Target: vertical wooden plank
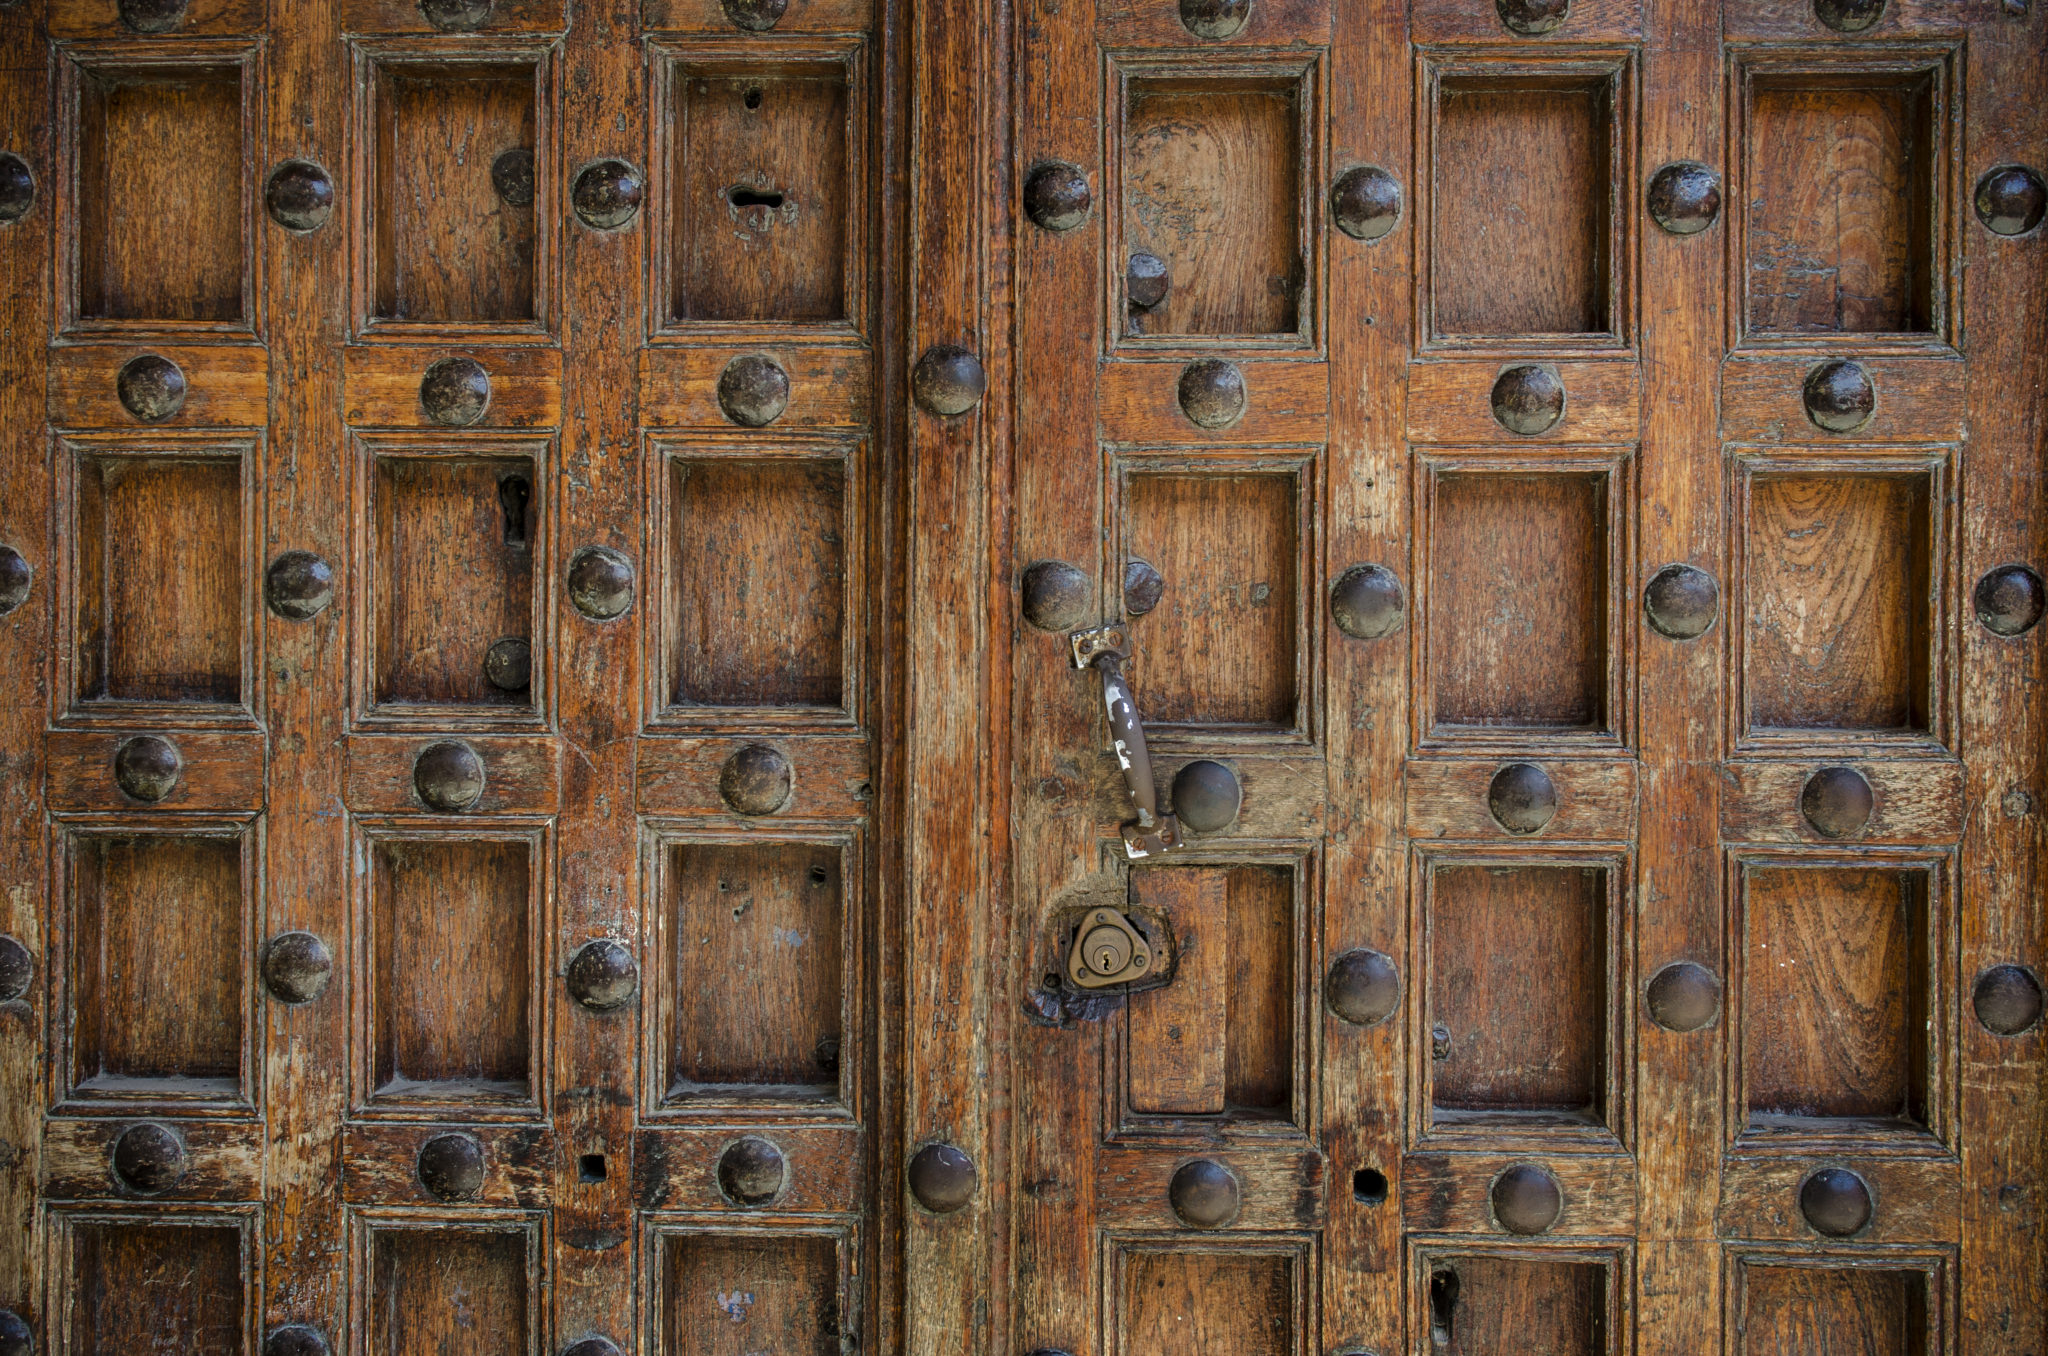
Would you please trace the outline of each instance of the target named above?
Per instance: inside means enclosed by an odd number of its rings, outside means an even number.
[[[1130,1072],[1129,1100],[1132,1111],[1151,1114],[1219,1115],[1226,1107],[1226,1021],[1229,989],[1230,925],[1228,906],[1229,871],[1222,868],[1180,868],[1136,872],[1131,882],[1132,903],[1162,912],[1171,926],[1177,955],[1171,985],[1131,997],[1126,1062]]]

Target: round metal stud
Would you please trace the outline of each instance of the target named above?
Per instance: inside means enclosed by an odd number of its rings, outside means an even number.
[[[333,965],[331,952],[317,935],[303,931],[288,931],[275,937],[264,947],[261,969],[265,987],[274,1000],[289,1005],[301,1005],[315,1001],[324,993],[330,981]]]
[[[175,31],[185,20],[187,8],[186,0],[118,0],[117,11],[122,23],[132,31],[142,34],[161,34]]]
[[[1709,1026],[1718,1018],[1722,986],[1713,971],[1695,962],[1677,961],[1666,965],[1656,972],[1645,988],[1645,1008],[1652,1021],[1666,1030],[1678,1033],[1689,1033]]]
[[[728,21],[740,29],[753,32],[771,31],[786,11],[788,0],[721,0],[722,9]]]
[[[111,1154],[112,1171],[118,1183],[135,1194],[152,1195],[169,1190],[184,1177],[189,1166],[185,1145],[176,1132],[168,1126],[154,1122],[142,1122],[129,1127],[115,1141]]]
[[[33,569],[16,549],[10,546],[0,546],[0,617],[10,613],[26,602],[33,583]]]
[[[946,1143],[931,1143],[920,1148],[911,1158],[906,1169],[906,1181],[915,1200],[926,1210],[936,1214],[950,1214],[964,1207],[973,1197],[977,1183],[977,1171],[971,1158],[959,1148]]]
[[[1815,0],[1814,7],[1816,16],[1823,25],[1837,32],[1855,33],[1867,30],[1878,22],[1886,9],[1886,0]]]
[[[1497,823],[1509,833],[1521,835],[1539,832],[1551,821],[1557,810],[1557,793],[1552,779],[1543,768],[1529,763],[1514,763],[1502,767],[1491,780],[1487,796],[1489,812]]]
[[[1394,176],[1380,167],[1367,165],[1348,169],[1336,179],[1331,191],[1331,209],[1334,222],[1347,236],[1364,241],[1377,240],[1389,234],[1398,222],[1404,204],[1401,188]]]
[[[2038,171],[2026,166],[2003,165],[1991,169],[1980,178],[1975,190],[1974,205],[1980,222],[1994,234],[2011,237],[2027,234],[2036,228],[2048,213],[2048,185]]]
[[[762,354],[744,354],[732,359],[721,372],[716,393],[720,407],[728,420],[746,427],[761,427],[770,424],[786,411],[790,394],[790,383],[785,369],[772,357]]]
[[[1179,0],[1179,14],[1182,25],[1193,35],[1204,39],[1217,40],[1231,37],[1242,31],[1250,16],[1251,0]]]
[[[622,159],[608,158],[593,163],[580,170],[572,184],[571,203],[578,218],[588,227],[599,230],[615,230],[629,223],[640,210],[644,195],[644,179],[636,167]]]
[[[484,761],[468,744],[453,740],[435,742],[422,749],[415,759],[413,770],[414,786],[421,801],[431,809],[447,812],[459,812],[474,806],[484,791],[486,776]]]
[[[986,375],[980,360],[967,349],[957,345],[943,344],[928,348],[915,365],[912,376],[912,392],[917,404],[929,413],[942,416],[956,416],[972,409],[981,401],[986,389]]]
[[[532,661],[530,644],[525,638],[506,637],[493,642],[487,649],[483,665],[486,679],[493,687],[506,692],[518,692],[530,689]]]
[[[1330,1012],[1347,1023],[1362,1027],[1374,1025],[1390,1016],[1398,1004],[1400,989],[1398,968],[1392,958],[1376,950],[1362,948],[1349,951],[1336,958],[1331,965],[1324,983],[1324,1001]]]
[[[735,813],[752,816],[772,814],[785,806],[793,793],[793,773],[790,763],[780,751],[763,744],[750,744],[735,751],[725,762],[720,772],[719,785],[721,797]]]
[[[1061,232],[1073,229],[1086,220],[1092,205],[1092,192],[1085,172],[1079,166],[1066,162],[1048,162],[1037,166],[1027,176],[1023,191],[1023,203],[1026,214],[1035,225],[1050,231]]]
[[[481,1192],[486,1175],[485,1153],[480,1141],[470,1134],[450,1132],[435,1135],[422,1144],[416,1157],[416,1175],[421,1185],[429,1194],[442,1201],[473,1199]]]
[[[1241,1187],[1235,1174],[1222,1164],[1210,1159],[1198,1159],[1182,1164],[1174,1173],[1168,1185],[1168,1201],[1175,1215],[1188,1227],[1207,1229],[1223,1228],[1234,1222],[1241,1211]]]
[[[1157,256],[1146,252],[1136,252],[1128,257],[1125,281],[1126,304],[1134,308],[1149,310],[1155,308],[1163,302],[1170,292],[1171,282],[1168,264]]]
[[[1999,636],[2009,638],[2025,634],[2039,622],[2048,604],[2048,589],[2039,573],[2024,564],[2004,564],[1986,572],[1974,587],[1973,600],[1977,618],[1984,627]]]
[[[601,1336],[589,1336],[581,1339],[564,1348],[559,1356],[621,1356],[620,1349],[610,1340]]]
[[[1079,568],[1061,560],[1036,561],[1024,570],[1020,583],[1020,610],[1027,623],[1040,630],[1063,633],[1080,625],[1086,618],[1090,592],[1089,577]]]
[[[113,768],[115,783],[125,795],[138,802],[153,803],[164,800],[177,786],[182,770],[182,759],[176,747],[167,739],[153,734],[129,738],[121,742],[114,755]]]
[[[499,198],[509,206],[521,208],[531,206],[536,196],[535,157],[531,148],[513,147],[502,152],[493,160],[490,171],[493,188]]]
[[[1829,1167],[1814,1172],[1803,1181],[1798,1192],[1799,1207],[1808,1224],[1819,1233],[1838,1238],[1853,1236],[1869,1225],[1875,1207],[1868,1184],[1860,1175],[1848,1169]]]
[[[748,1135],[734,1141],[723,1150],[717,1164],[716,1175],[720,1192],[734,1204],[750,1207],[769,1205],[787,1189],[789,1170],[787,1159],[778,1145],[763,1136]]]
[[[636,962],[626,946],[612,938],[599,938],[586,943],[569,962],[564,981],[570,996],[582,1007],[596,1011],[613,1011],[631,1000],[637,990],[639,974]]]
[[[33,1334],[27,1323],[12,1310],[0,1309],[0,1356],[33,1356],[34,1344]]]
[[[1569,0],[1496,0],[1496,9],[1502,23],[1510,31],[1522,36],[1540,36],[1554,31],[1566,21],[1569,11]]]
[[[1706,633],[1714,624],[1718,614],[1718,586],[1712,575],[1690,564],[1671,564],[1660,569],[1645,586],[1643,600],[1646,617],[1653,629],[1667,638],[1682,641],[1694,639]]]
[[[1526,436],[1541,434],[1556,426],[1562,418],[1566,407],[1566,392],[1562,381],[1555,369],[1547,365],[1522,364],[1505,368],[1498,376],[1491,391],[1491,408],[1496,421],[1513,433]]]
[[[12,224],[26,215],[34,205],[36,190],[35,178],[27,162],[20,156],[12,152],[0,152],[0,226]]]
[[[1852,767],[1831,766],[1819,769],[1805,782],[1799,799],[1802,815],[1817,833],[1832,840],[1854,837],[1864,830],[1875,808],[1874,792],[1866,778]]]
[[[266,570],[264,587],[265,603],[274,614],[290,620],[308,620],[329,606],[333,598],[334,578],[331,566],[320,556],[304,550],[290,550],[282,553],[274,559]]]
[[[621,552],[602,546],[580,548],[571,558],[565,575],[571,602],[582,615],[593,620],[613,620],[631,609],[635,597],[635,578],[632,564]]]
[[[429,366],[422,379],[420,390],[421,405],[427,416],[436,423],[457,428],[472,425],[483,417],[489,405],[492,390],[488,373],[478,361],[465,355],[439,359]]]
[[[1540,1234],[1554,1226],[1562,1213],[1563,1199],[1560,1183],[1549,1170],[1534,1164],[1516,1164],[1507,1168],[1493,1180],[1488,1195],[1494,1218],[1504,1230],[1520,1235]]]
[[[1392,571],[1378,564],[1359,564],[1347,568],[1331,586],[1330,605],[1332,619],[1338,630],[1351,638],[1365,640],[1380,638],[1396,631],[1403,624],[1405,605],[1403,587]]]
[[[306,1325],[294,1324],[276,1328],[267,1335],[263,1349],[263,1356],[330,1356],[330,1346],[324,1334],[319,1329]]]
[[[1123,605],[1126,616],[1135,617],[1146,615],[1157,607],[1162,599],[1166,583],[1158,570],[1147,561],[1134,557],[1126,563],[1123,585]]]
[[[1687,236],[1703,232],[1716,222],[1722,205],[1720,177],[1707,166],[1691,161],[1679,161],[1662,166],[1651,178],[1646,197],[1649,214],[1659,227],[1672,235]]]
[[[1874,412],[1875,400],[1874,387],[1866,370],[1858,363],[1847,360],[1829,360],[1815,366],[1808,374],[1803,384],[1803,402],[1809,418],[1817,426],[1829,432],[1852,432],[1867,423]]]
[[[443,31],[465,32],[480,29],[490,20],[494,6],[493,0],[420,0],[419,7],[422,14],[432,26]]]
[[[2001,964],[1987,969],[1978,976],[1972,995],[1973,1010],[1981,1025],[1997,1036],[2013,1036],[2031,1030],[2041,1019],[2044,1003],[2042,987],[2033,974],[2024,967],[2013,964]]]
[[[158,422],[171,418],[182,408],[187,394],[187,381],[181,368],[170,359],[152,353],[139,355],[131,359],[120,368],[116,380],[116,392],[121,405],[136,419],[146,422]]]
[[[0,1002],[11,1002],[24,998],[33,980],[34,968],[33,959],[26,947],[17,939],[8,935],[0,935]]]
[[[1199,833],[1218,832],[1236,822],[1242,803],[1242,788],[1236,773],[1229,767],[1213,760],[1197,759],[1183,766],[1176,775],[1172,784],[1171,801],[1174,812],[1184,827]]]
[[[1206,358],[1188,364],[1180,375],[1177,391],[1179,407],[1190,421],[1205,429],[1219,429],[1234,424],[1243,416],[1246,403],[1246,388],[1242,374],[1235,364],[1222,359]]]

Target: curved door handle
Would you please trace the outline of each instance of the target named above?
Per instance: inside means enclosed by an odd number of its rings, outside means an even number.
[[[1094,668],[1100,677],[1112,744],[1127,783],[1137,816],[1120,827],[1128,857],[1134,860],[1162,854],[1181,846],[1183,839],[1176,816],[1160,812],[1141,720],[1129,682],[1121,670],[1131,653],[1129,630],[1118,624],[1071,633],[1069,638],[1076,669]]]

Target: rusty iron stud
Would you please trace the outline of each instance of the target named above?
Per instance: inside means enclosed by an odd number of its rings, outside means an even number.
[[[2008,237],[2024,235],[2034,230],[2048,214],[2048,186],[2039,172],[2030,167],[2010,164],[1994,167],[1981,177],[1975,189],[1974,208],[1983,227],[1995,234]]]
[[[21,219],[33,208],[36,194],[36,184],[33,172],[25,159],[14,152],[0,152],[0,226],[9,225]]]
[[[1866,828],[1875,807],[1874,791],[1866,778],[1854,768],[1830,765],[1817,770],[1803,785],[1799,802],[1802,815],[1816,832],[1825,838],[1840,839],[1856,836]]]
[[[776,359],[764,354],[743,354],[731,360],[721,372],[717,388],[717,399],[722,412],[731,422],[747,427],[761,427],[772,423],[786,411],[790,395],[790,384],[786,371]]]
[[[1555,368],[1548,365],[1522,364],[1502,369],[1491,390],[1491,411],[1501,426],[1518,435],[1531,436],[1543,433],[1555,427],[1563,417],[1566,406],[1566,389]]]
[[[1092,205],[1092,192],[1085,172],[1081,167],[1067,162],[1054,161],[1039,164],[1030,171],[1023,188],[1023,204],[1027,216],[1036,225],[1048,231],[1061,232],[1071,230],[1086,220]]]
[[[579,171],[571,186],[571,203],[576,216],[587,226],[596,230],[617,230],[632,221],[641,208],[645,189],[643,177],[635,166],[623,159],[605,158],[586,166]]]
[[[1654,222],[1666,232],[1678,236],[1689,236],[1705,231],[1718,219],[1722,204],[1720,177],[1707,166],[1691,161],[1678,161],[1664,165],[1652,176],[1646,195],[1647,209]]]
[[[721,0],[721,6],[726,19],[736,27],[749,32],[764,32],[772,30],[786,11],[788,0]]]
[[[1977,1019],[1989,1031],[1998,1036],[2015,1036],[2033,1029],[2041,1019],[2044,1003],[2042,987],[2032,972],[2017,964],[2000,964],[1988,968],[1979,975],[1973,989],[1972,1006]]]
[[[1135,252],[1128,257],[1125,278],[1125,294],[1127,306],[1142,310],[1151,310],[1164,302],[1171,289],[1171,279],[1167,263],[1156,255],[1146,252]]]
[[[418,1150],[415,1167],[417,1179],[424,1190],[437,1199],[448,1202],[475,1198],[481,1192],[486,1174],[485,1151],[480,1141],[472,1135],[456,1132],[436,1134],[425,1141]]]
[[[499,198],[509,206],[521,208],[531,206],[536,196],[536,162],[533,150],[524,147],[512,147],[503,151],[493,159],[490,170],[493,189]]]
[[[1197,759],[1183,766],[1174,777],[1171,792],[1172,807],[1182,826],[1201,834],[1222,831],[1236,821],[1242,804],[1242,789],[1238,776],[1231,768],[1215,760]]]
[[[1501,22],[1508,30],[1521,36],[1540,36],[1553,32],[1567,21],[1570,5],[1569,0],[1496,0],[1496,9]]]
[[[1128,617],[1144,616],[1154,610],[1162,600],[1166,583],[1157,569],[1147,561],[1134,557],[1126,562],[1123,584],[1123,610]]]
[[[1557,811],[1558,799],[1554,783],[1544,768],[1528,763],[1512,763],[1501,768],[1492,779],[1487,794],[1489,813],[1503,829],[1512,834],[1523,835],[1538,833],[1551,821]]]
[[[781,1148],[771,1140],[757,1135],[746,1135],[727,1145],[717,1161],[716,1174],[719,1191],[732,1203],[745,1207],[757,1207],[771,1204],[787,1190],[790,1167]]]
[[[0,1356],[33,1356],[34,1346],[33,1332],[22,1318],[12,1310],[0,1309]]]
[[[1521,1235],[1542,1234],[1555,1225],[1562,1213],[1563,1201],[1561,1186],[1553,1173],[1540,1165],[1514,1164],[1495,1177],[1489,1189],[1489,1201],[1494,1219],[1506,1231]]]
[[[940,344],[927,349],[915,365],[912,376],[912,393],[917,404],[931,414],[949,417],[965,413],[979,404],[986,390],[986,374],[980,361],[971,351],[958,345]]]
[[[442,31],[459,32],[475,31],[485,26],[492,16],[495,0],[419,0],[420,11],[429,24]]]
[[[639,973],[630,949],[612,938],[599,938],[586,943],[572,958],[566,970],[565,983],[570,996],[582,1007],[595,1011],[612,1011],[629,1002],[637,991]]]
[[[1396,575],[1384,566],[1369,563],[1354,565],[1346,569],[1331,586],[1330,605],[1332,620],[1341,633],[1354,639],[1367,640],[1381,638],[1399,629],[1403,622],[1405,607],[1404,591]]]
[[[1385,1020],[1396,1008],[1400,992],[1398,968],[1392,958],[1376,950],[1360,948],[1343,953],[1332,962],[1324,983],[1324,1002],[1331,1013],[1352,1026],[1368,1027]]]
[[[465,742],[449,740],[429,744],[416,755],[413,770],[414,787],[420,799],[428,808],[445,812],[459,812],[473,807],[482,795],[486,779],[486,770],[482,758]]]
[[[25,946],[12,935],[0,935],[0,1003],[17,1001],[26,995],[33,980],[34,970],[33,958]]]
[[[33,584],[33,569],[19,552],[11,546],[0,545],[0,617],[10,613],[19,607],[27,600]]]
[[[1843,33],[1859,33],[1872,27],[1883,17],[1887,0],[1814,0],[1814,11],[1817,18],[1827,28]]]
[[[1247,392],[1242,373],[1236,365],[1223,359],[1205,358],[1188,364],[1182,371],[1177,388],[1178,404],[1185,416],[1197,426],[1207,429],[1220,429],[1236,423],[1244,414]]]
[[[906,1168],[906,1182],[913,1197],[922,1208],[934,1214],[951,1214],[965,1206],[975,1194],[978,1174],[972,1159],[962,1150],[947,1143],[929,1143],[920,1148],[910,1159]]]
[[[1194,36],[1209,40],[1220,40],[1234,36],[1243,30],[1251,12],[1252,0],[1179,0],[1178,10],[1181,23]]]
[[[495,688],[507,692],[520,692],[530,689],[532,664],[530,643],[525,639],[518,637],[505,637],[493,642],[486,651],[483,667],[487,681]]]
[[[1168,1187],[1168,1201],[1176,1217],[1187,1227],[1205,1229],[1223,1228],[1233,1223],[1241,1212],[1242,1194],[1238,1178],[1227,1166],[1210,1159],[1196,1159],[1183,1164],[1174,1172]]]
[[[570,600],[579,613],[593,620],[610,620],[621,616],[631,608],[635,597],[635,574],[631,562],[620,552],[604,546],[588,546],[580,549],[572,555],[565,574]]]
[[[276,615],[289,620],[308,620],[329,606],[333,598],[334,578],[331,566],[321,556],[305,550],[291,550],[282,553],[271,562],[265,573],[264,594],[267,607]]]
[[[142,735],[123,740],[115,751],[113,765],[114,780],[124,795],[138,802],[157,803],[168,797],[178,784],[182,770],[182,758],[177,749],[168,739],[155,735]]]
[[[753,816],[772,814],[787,805],[793,790],[793,770],[787,758],[778,750],[763,744],[749,744],[735,751],[724,763],[719,778],[720,795],[730,809],[739,814]]]
[[[421,381],[420,400],[425,413],[434,423],[461,428],[477,423],[487,411],[491,395],[490,376],[479,362],[467,355],[441,358],[428,367]]]
[[[2005,564],[1987,571],[1974,587],[1973,602],[1977,618],[1982,625],[1996,635],[2007,638],[2017,637],[2032,629],[2040,620],[2048,603],[2048,589],[2039,573],[2024,564]]]
[[[187,0],[118,0],[117,9],[120,20],[128,29],[139,34],[158,35],[173,32],[183,24],[187,11]]]
[[[184,404],[188,390],[187,379],[177,363],[158,354],[146,353],[132,358],[119,369],[116,379],[116,393],[120,403],[133,417],[144,422],[160,422],[176,415]]]
[[[331,1356],[329,1344],[323,1332],[311,1326],[302,1324],[289,1324],[274,1329],[266,1336],[262,1356]]]
[[[1719,1016],[1722,989],[1718,977],[1708,968],[1692,961],[1678,961],[1666,965],[1657,971],[1645,987],[1644,1004],[1650,1019],[1665,1030],[1677,1033],[1689,1033],[1710,1026]]]
[[[1646,617],[1652,629],[1666,638],[1680,641],[1693,640],[1712,628],[1718,614],[1718,586],[1712,575],[1690,564],[1670,564],[1659,570],[1644,587],[1643,600]]]
[[[130,1192],[142,1195],[155,1195],[171,1189],[185,1176],[190,1164],[182,1138],[171,1127],[157,1122],[143,1122],[128,1127],[114,1142],[110,1156],[112,1172],[118,1184]]]
[[[1814,1230],[1829,1237],[1846,1238],[1860,1233],[1870,1224],[1874,1211],[1874,1202],[1867,1182],[1858,1174],[1846,1168],[1826,1167],[1811,1173],[1799,1186],[1798,1201],[1802,1215]]]
[[[330,981],[333,963],[329,949],[317,935],[303,931],[288,931],[275,936],[263,949],[261,968],[265,988],[276,1002],[294,1006],[310,1003],[322,996]]]
[[[1812,367],[1803,384],[1802,398],[1809,419],[1823,430],[1839,433],[1850,432],[1860,428],[1871,419],[1875,405],[1874,386],[1866,370],[1858,363],[1846,360],[1829,360]]]
[[[1025,621],[1037,629],[1064,634],[1082,624],[1087,618],[1090,589],[1089,577],[1079,568],[1064,561],[1042,560],[1034,562],[1023,571],[1020,582],[1020,610]]]
[[[1345,235],[1364,241],[1378,240],[1390,233],[1398,222],[1403,206],[1402,190],[1393,175],[1381,167],[1366,165],[1348,169],[1336,179],[1331,191],[1330,202],[1333,221]]]
[[[1432,1060],[1440,1062],[1449,1059],[1452,1046],[1451,1034],[1447,1026],[1439,1023],[1432,1026],[1430,1035]]]
[[[581,1339],[564,1348],[559,1356],[621,1356],[620,1349],[611,1340],[601,1336],[590,1336]]]

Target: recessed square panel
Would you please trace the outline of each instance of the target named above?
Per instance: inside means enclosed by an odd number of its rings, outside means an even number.
[[[1185,1249],[1125,1245],[1118,1256],[1121,1351],[1127,1356],[1143,1353],[1230,1353],[1234,1356],[1298,1356],[1303,1351],[1304,1287],[1303,1260],[1299,1250],[1267,1247],[1259,1250]]]
[[[708,1353],[773,1353],[777,1356],[842,1356],[839,1239],[821,1235],[726,1235],[706,1233],[667,1233],[660,1236],[657,1259],[661,1292],[658,1356],[704,1356]]]
[[[244,1226],[238,1221],[202,1222],[182,1217],[162,1220],[80,1220],[62,1225],[69,1246],[67,1288],[62,1292],[71,1356],[100,1356],[111,1353],[173,1351],[185,1356],[243,1356],[247,1349],[246,1299],[252,1260],[244,1255]]]
[[[438,1224],[434,1228],[406,1227],[381,1222],[370,1227],[367,1350],[377,1356],[533,1356],[539,1314],[533,1311],[533,1277],[539,1269],[528,1230],[521,1226],[493,1229]]]
[[[1626,1349],[1613,1330],[1611,1292],[1615,1283],[1610,1255],[1559,1251],[1555,1257],[1440,1252],[1430,1249],[1418,1258],[1420,1273],[1418,1329],[1429,1334],[1426,1350],[1446,1356],[1470,1356],[1509,1351],[1553,1353],[1557,1356],[1607,1356]]]
[[[1780,1265],[1746,1258],[1739,1268],[1736,1356],[1777,1356],[1789,1352],[1844,1352],[1864,1356],[1918,1356],[1945,1348],[1938,1342],[1938,1315],[1942,1308],[1928,1269],[1849,1264],[1846,1259],[1807,1262],[1786,1257]]]

